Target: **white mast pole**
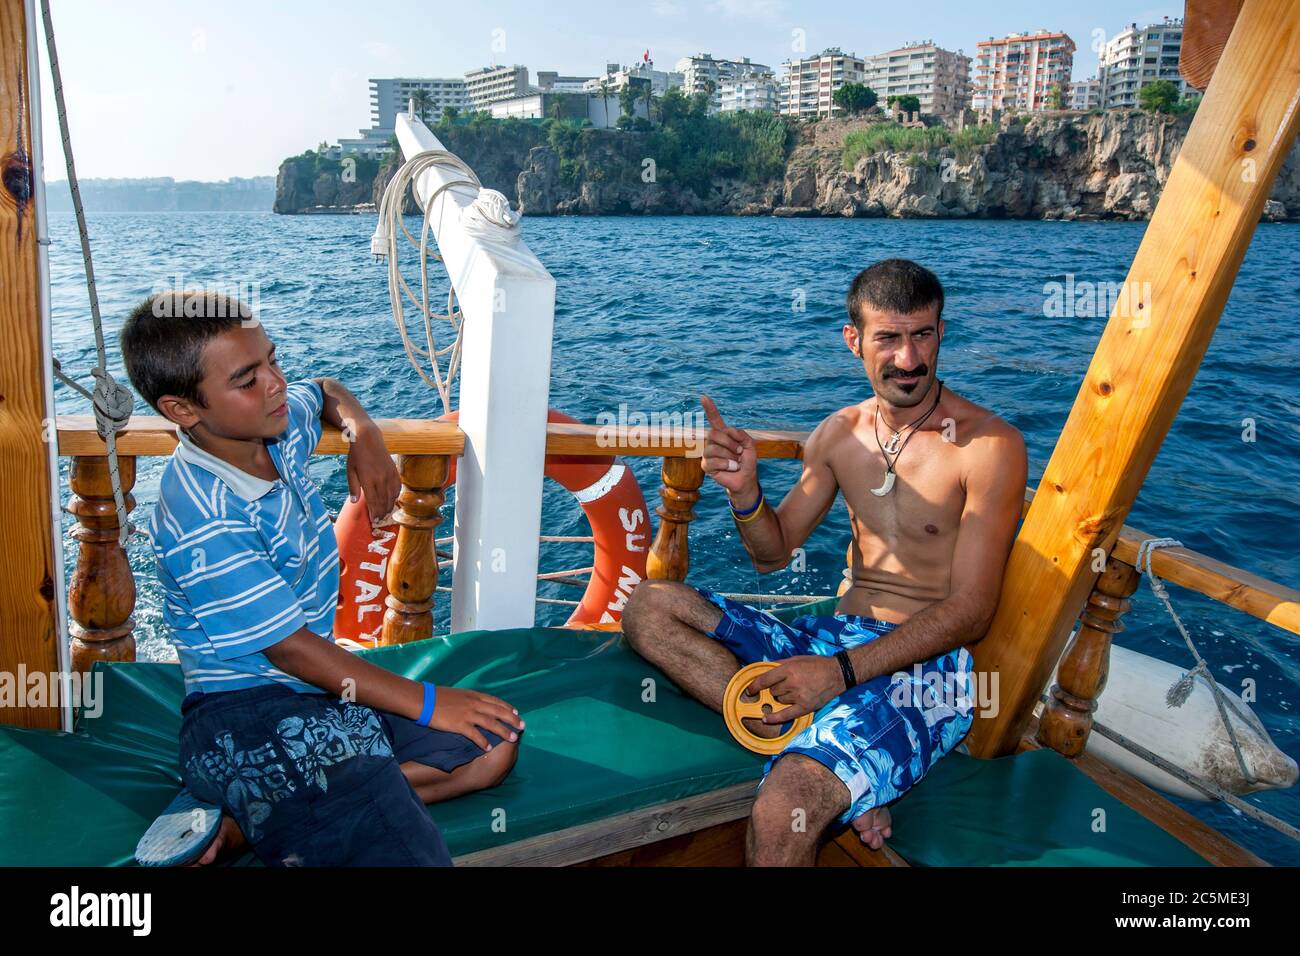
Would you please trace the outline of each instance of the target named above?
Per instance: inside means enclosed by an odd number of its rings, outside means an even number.
[[[459,424],[465,434],[465,451],[457,466],[451,632],[533,626],[534,621],[555,289],[555,280],[520,238],[518,225],[499,225],[503,195],[464,184],[444,189],[434,198],[429,221],[465,319],[459,390]],[[394,127],[404,158],[444,147],[418,117],[398,114]],[[453,168],[434,166],[419,176],[413,187],[422,206],[443,186],[464,177]]]

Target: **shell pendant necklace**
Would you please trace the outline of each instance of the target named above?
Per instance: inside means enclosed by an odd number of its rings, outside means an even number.
[[[915,422],[898,430],[893,431],[888,442],[881,442],[877,425],[881,417],[879,413],[879,399],[873,425],[873,431],[887,466],[884,481],[880,487],[869,489],[874,496],[883,497],[890,494],[895,486],[896,476],[896,465],[903,451],[914,435],[937,408],[942,396],[943,382],[939,380],[935,399],[929,410]],[[906,430],[906,438],[902,436]]]

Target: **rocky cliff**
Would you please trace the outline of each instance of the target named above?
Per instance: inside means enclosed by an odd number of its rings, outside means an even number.
[[[816,146],[799,146],[791,154],[784,185],[785,205],[821,215],[850,216],[1023,218],[1042,219],[1147,219],[1154,209],[1189,127],[1191,117],[1115,111],[1096,114],[1046,113],[1004,123],[992,143],[960,150],[944,147],[923,152],[879,152],[862,157],[847,171],[838,157]],[[1265,213],[1266,218],[1300,218],[1300,177],[1294,149],[1285,163]]]
[[[845,169],[845,136],[880,121],[879,117],[828,121],[799,128],[787,149],[783,168],[772,175],[694,175],[689,186],[668,164],[656,165],[649,133],[584,130],[557,144],[540,124],[488,123],[437,129],[445,145],[474,167],[484,185],[502,191],[525,215],[722,214],[745,215],[937,218],[1146,219],[1153,210],[1190,124],[1190,117],[1153,115],[1134,110],[1100,113],[1054,112],[1004,119],[990,142],[980,145],[869,152]],[[391,161],[362,183],[331,182],[329,169],[287,175],[283,166],[277,188],[276,211],[293,212],[321,206],[377,203],[396,166]],[[1300,219],[1300,164],[1294,149],[1284,166],[1264,215],[1271,219]],[[408,196],[408,212],[417,212]]]

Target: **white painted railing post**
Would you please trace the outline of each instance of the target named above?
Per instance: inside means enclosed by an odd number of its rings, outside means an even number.
[[[519,226],[499,226],[502,194],[458,184],[442,191],[435,200],[429,220],[464,317],[464,337],[459,382],[459,423],[465,435],[465,451],[457,466],[451,632],[533,626],[555,294],[555,280],[519,236]],[[397,115],[396,136],[406,160],[425,150],[445,148],[419,118]],[[435,190],[464,176],[451,167],[432,167],[415,181],[416,195],[422,206]]]

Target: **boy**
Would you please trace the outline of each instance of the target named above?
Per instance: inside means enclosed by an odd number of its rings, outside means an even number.
[[[120,346],[132,385],[153,408],[180,427],[180,443],[161,476],[159,494],[149,525],[168,627],[186,680],[179,753],[184,782],[195,798],[223,808],[221,828],[198,862],[207,863],[246,840],[265,865],[451,865],[447,848],[423,805],[495,785],[510,772],[524,723],[507,703],[485,694],[415,682],[378,667],[333,644],[332,627],[339,586],[339,564],[332,524],[305,467],[327,421],[352,437],[347,466],[351,497],[363,494],[373,523],[391,512],[401,488],[377,426],[347,389],[331,378],[286,382],[264,330],[244,305],[223,295],[179,291],[153,295],[134,310],[121,330]]]

